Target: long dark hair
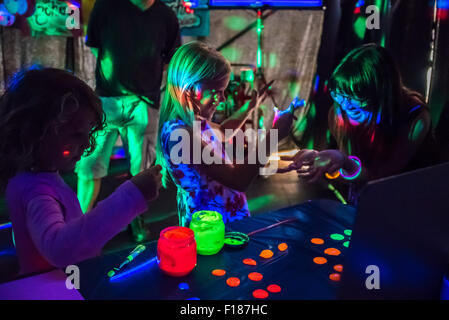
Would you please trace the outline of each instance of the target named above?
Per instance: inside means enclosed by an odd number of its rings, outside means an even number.
[[[37,147],[49,132],[57,132],[59,127],[70,121],[70,115],[81,107],[86,107],[92,109],[95,115],[95,125],[90,133],[90,145],[86,152],[91,152],[95,145],[94,133],[104,128],[104,114],[102,108],[101,101],[90,87],[81,80],[66,71],[52,68],[44,68],[40,66],[33,66],[16,73],[9,81],[5,92],[0,99],[0,190],[4,189],[9,179],[19,171],[28,169],[34,165]]]
[[[364,123],[358,126],[352,126],[344,110],[336,102],[331,113],[330,126],[341,150],[359,157],[368,165],[376,160],[382,161],[388,156],[397,135],[397,131],[403,126],[409,111],[410,105],[424,104],[421,95],[408,89],[403,85],[400,73],[395,62],[386,49],[376,44],[368,44],[350,51],[337,67],[329,80],[328,87],[330,91],[337,91],[352,97],[367,101],[366,110],[371,112],[372,116]]]

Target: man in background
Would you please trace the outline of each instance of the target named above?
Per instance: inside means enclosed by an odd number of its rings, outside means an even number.
[[[119,134],[129,157],[131,174],[135,175],[155,162],[155,150],[158,128],[160,89],[163,72],[175,50],[180,44],[180,33],[178,20],[174,12],[159,0],[97,0],[89,18],[86,41],[86,45],[90,47],[97,58],[96,69],[96,92],[100,96],[106,116],[106,128],[96,136],[96,148],[92,154],[84,157],[78,162],[76,170],[78,177],[77,193],[83,212],[89,211],[93,206],[100,191],[101,179],[107,175],[112,152]],[[145,241],[146,233],[141,215],[130,224],[135,241]]]

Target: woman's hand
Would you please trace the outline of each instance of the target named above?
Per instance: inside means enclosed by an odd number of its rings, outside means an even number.
[[[313,163],[316,157],[319,152],[315,150],[305,149],[299,151],[293,156],[281,156],[280,159],[284,161],[294,161],[287,167],[278,169],[277,173],[283,173],[288,172],[294,170],[299,170],[305,166],[311,166]]]
[[[311,166],[307,168],[297,170],[299,177],[304,178],[309,183],[315,182],[324,177],[326,173],[332,174],[340,169],[344,166],[347,156],[342,153],[338,150],[325,150],[315,154],[315,157]]]
[[[131,180],[141,192],[147,201],[151,201],[157,198],[159,194],[159,190],[162,186],[162,176],[161,172],[162,168],[160,165],[157,165],[152,167],[141,172],[135,176],[132,177]]]

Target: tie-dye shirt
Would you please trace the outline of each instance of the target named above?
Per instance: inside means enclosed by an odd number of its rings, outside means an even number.
[[[160,136],[163,153],[168,166],[167,170],[177,187],[177,196],[178,212],[180,225],[188,226],[191,220],[193,213],[200,210],[211,210],[219,212],[223,217],[225,223],[251,216],[250,215],[245,194],[230,188],[214,180],[210,177],[198,171],[197,165],[186,163],[175,164],[171,161],[170,156],[171,148],[179,142],[177,141],[170,141],[170,135],[175,129],[187,128],[186,124],[180,120],[172,120],[165,123],[161,131]],[[211,127],[203,120],[201,130],[203,132]]]

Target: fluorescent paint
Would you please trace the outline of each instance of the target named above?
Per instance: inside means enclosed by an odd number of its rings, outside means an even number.
[[[201,255],[212,255],[218,253],[222,248],[224,244],[225,228],[222,215],[216,211],[202,210],[194,213],[189,227],[193,230],[195,239],[197,246],[197,253]]]
[[[194,236],[194,232],[190,229],[185,227],[172,226],[161,231],[157,246],[157,257],[159,268],[168,275],[177,277],[180,276],[184,276],[188,274],[195,268],[197,261],[197,255],[196,244]]]

